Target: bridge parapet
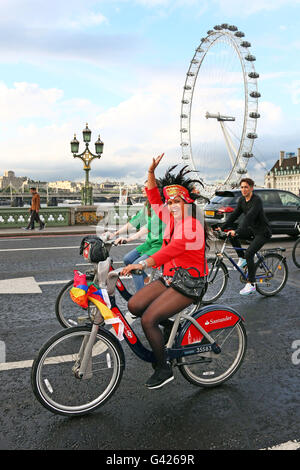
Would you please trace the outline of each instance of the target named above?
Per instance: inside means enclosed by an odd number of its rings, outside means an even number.
[[[0,228],[20,228],[24,226],[27,226],[30,218],[30,213],[28,209],[9,207],[0,208]],[[42,208],[39,213],[41,220],[48,226],[65,226],[70,225],[71,216],[70,215],[70,209],[64,207],[60,208],[54,207],[50,207],[48,208]]]
[[[100,223],[103,227],[114,226],[121,226],[125,224],[140,210],[142,206],[129,205],[99,206],[87,206],[80,205],[73,207],[49,207],[41,208],[39,214],[41,219],[49,227],[76,225],[97,225]],[[0,207],[0,228],[20,228],[28,225],[30,215],[28,208],[4,207]]]

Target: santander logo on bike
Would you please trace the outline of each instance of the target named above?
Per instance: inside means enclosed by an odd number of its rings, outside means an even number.
[[[214,324],[228,321],[232,320],[232,316],[225,316],[227,317],[216,319],[212,319],[206,320],[205,325],[207,326],[211,324],[211,325]]]

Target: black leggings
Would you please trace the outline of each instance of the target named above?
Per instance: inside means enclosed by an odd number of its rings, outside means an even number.
[[[128,305],[129,311],[135,315],[141,317],[141,323],[145,334],[155,356],[157,365],[162,367],[166,366],[166,354],[163,336],[158,324],[163,324],[170,317],[192,304],[193,300],[176,291],[170,287],[166,287],[159,279],[146,286],[140,290],[129,300]]]
[[[247,249],[241,249],[235,250],[240,258],[245,258],[247,262],[248,272],[248,279],[250,283],[255,283],[255,269],[254,256],[257,251],[271,238],[271,235],[267,237],[263,234],[257,234],[251,242]],[[240,234],[239,233],[239,237],[235,236],[236,237],[229,237],[230,242],[234,248],[241,248],[240,238],[243,239],[249,239],[253,238],[253,234],[250,232],[244,232]]]

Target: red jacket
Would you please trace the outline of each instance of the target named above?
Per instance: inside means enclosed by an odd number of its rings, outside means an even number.
[[[170,271],[171,268],[178,267],[188,268],[193,267],[197,268],[202,276],[207,275],[207,265],[205,257],[205,247],[204,230],[202,225],[199,220],[189,216],[175,223],[174,218],[162,201],[158,188],[156,187],[150,190],[146,190],[149,201],[153,209],[161,220],[166,223],[166,227],[163,238],[162,248],[151,256],[155,261],[156,265],[155,267],[164,266],[163,271],[163,275],[173,276],[175,271]],[[194,276],[199,276],[196,271],[191,270],[190,274]]]

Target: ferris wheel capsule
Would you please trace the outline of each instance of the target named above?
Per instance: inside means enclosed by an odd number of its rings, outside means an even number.
[[[256,112],[250,112],[249,114],[249,118],[250,117],[254,119],[256,119],[260,118],[260,114]]]
[[[235,34],[236,37],[241,38],[245,36],[245,34],[243,32],[239,31],[238,30]]]
[[[247,41],[243,41],[242,43],[241,41],[241,46],[245,48],[251,47],[251,43]]]
[[[259,78],[259,74],[256,72],[250,72],[248,75],[249,78],[251,78],[255,79]]]
[[[254,91],[250,93],[250,97],[257,98],[261,97],[261,94],[259,92],[255,91]]]

